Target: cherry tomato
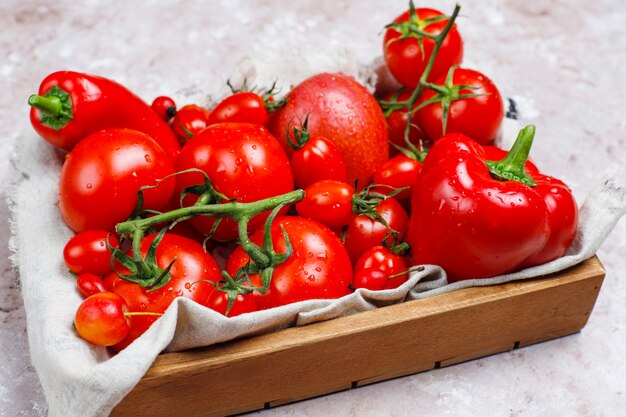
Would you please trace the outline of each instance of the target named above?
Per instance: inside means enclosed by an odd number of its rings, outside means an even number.
[[[77,278],[77,287],[81,295],[86,298],[97,293],[109,291],[104,282],[100,277],[91,273],[81,273]]]
[[[228,122],[247,123],[266,125],[269,119],[269,115],[262,97],[255,93],[251,92],[237,92],[225,98],[219,103],[215,107],[212,111],[208,121],[209,125]]]
[[[304,190],[306,194],[303,200],[296,204],[296,209],[299,215],[305,217],[315,220],[323,224],[332,229],[344,226],[348,224],[354,216],[352,212],[352,197],[354,193],[353,187],[346,183],[332,180],[326,180],[313,183]]]
[[[152,101],[151,107],[163,120],[168,121],[175,116],[176,112],[176,104],[172,98],[165,96],[159,96]]]
[[[175,134],[181,143],[185,143],[194,136],[203,130],[208,126],[208,122],[210,115],[209,111],[202,107],[194,104],[186,105],[177,111],[172,120],[172,128]]]
[[[218,282],[221,278],[219,266],[210,254],[205,252],[201,244],[192,240],[170,233],[166,233],[159,244],[156,251],[156,263],[163,270],[175,259],[170,271],[171,279],[166,285],[158,289],[150,291],[138,284],[121,279],[111,272],[105,279],[105,283],[110,286],[111,290],[123,298],[132,312],[141,312],[164,313],[176,297],[186,297],[202,305],[206,305],[214,289],[213,285],[207,281]],[[157,320],[157,316],[138,316],[131,316],[132,329],[126,338],[113,348],[117,351],[121,350],[146,331],[153,322]],[[155,236],[154,234],[145,237],[141,243],[141,253],[144,258]],[[129,272],[126,268],[119,266],[118,273],[125,274]],[[128,254],[132,256],[132,249]]]
[[[253,294],[238,294],[227,315],[226,312],[228,305],[228,295],[224,291],[215,290],[210,297],[207,304],[208,307],[217,312],[228,317],[234,317],[246,313],[254,312],[258,310],[256,299]]]
[[[194,168],[202,169],[209,177],[215,189],[230,199],[236,199],[241,202],[250,202],[279,195],[293,190],[294,184],[292,171],[287,156],[279,144],[264,127],[245,123],[225,123],[210,126],[186,144],[177,160],[176,167],[178,171]],[[218,240],[230,240],[237,237],[237,223],[231,219],[223,219],[213,236]],[[188,173],[177,176],[177,195],[186,187],[204,183],[204,177],[198,173]],[[206,216],[201,216],[191,219],[192,224],[205,234],[210,234],[214,219]],[[262,225],[270,212],[266,212],[254,217],[249,224],[251,232]],[[197,196],[189,194],[184,200],[184,205],[188,206],[197,201]]]
[[[365,288],[371,290],[383,290],[388,280],[388,274],[377,268],[365,268],[357,270],[355,268],[352,284],[352,289]]]
[[[361,214],[354,217],[348,226],[346,234],[345,243],[346,248],[353,262],[356,262],[365,251],[372,247],[380,245],[384,242],[389,245],[394,244],[390,231],[384,224],[365,215]],[[397,232],[398,238],[402,238],[406,231],[408,220],[408,214],[401,205],[395,198],[389,197],[384,200],[378,205],[377,210],[378,214],[386,221],[389,227]]]
[[[355,273],[362,270],[372,268],[380,270],[389,277],[394,275],[403,274],[394,278],[388,279],[384,286],[384,289],[391,289],[396,288],[406,282],[408,278],[406,262],[401,256],[393,253],[388,249],[383,246],[374,246],[363,253],[354,266]]]
[[[271,131],[291,156],[292,150],[287,146],[286,132],[295,120],[304,120],[308,113],[308,129],[311,134],[321,136],[333,142],[340,150],[345,160],[348,176],[348,183],[352,185],[357,178],[361,187],[368,184],[375,169],[388,158],[388,134],[384,116],[377,102],[368,90],[351,77],[341,74],[322,73],[311,77],[292,89],[288,96],[286,105],[272,114],[269,126]]]
[[[410,10],[397,17],[394,21],[404,27],[388,28],[385,33],[383,47],[385,61],[389,70],[396,80],[406,87],[415,88],[418,84],[432,53],[435,43],[431,38],[422,37],[421,42],[415,37],[420,35],[410,35],[408,21],[414,21],[411,26],[433,35],[441,33],[449,20],[432,21],[428,19],[436,19],[444,14],[436,10],[425,8],[417,8],[415,16],[411,17]],[[459,65],[463,57],[463,42],[455,23],[442,43],[427,81],[432,81],[447,73],[448,69],[454,65]],[[400,39],[404,34],[409,35],[408,39]]]
[[[131,329],[131,325],[130,320],[123,314],[128,311],[125,303],[122,297],[111,292],[100,292],[89,297],[80,305],[76,313],[74,321],[74,325],[79,335],[84,339],[97,346],[111,346],[117,344],[127,336]]]
[[[286,247],[281,227],[285,229],[293,246],[293,253],[287,260],[274,269],[269,291],[263,295],[254,292],[259,309],[265,309],[309,299],[334,299],[350,293],[349,286],[352,275],[352,268],[348,255],[339,238],[326,227],[312,220],[300,217],[286,217],[276,218],[271,226],[274,250],[284,254]],[[228,259],[226,269],[232,276],[239,268],[245,266],[250,259],[239,246]],[[263,240],[263,230],[259,230],[250,237],[252,242],[260,245]],[[250,275],[255,286],[261,286],[259,275]]]
[[[345,161],[340,149],[330,141],[320,136],[315,135],[311,135],[307,143],[301,148],[293,152],[291,159],[291,163],[294,176],[297,187],[303,189],[316,182],[324,180],[334,180],[344,182],[348,181],[347,171]]]
[[[79,143],[67,156],[60,175],[59,186],[59,207],[63,220],[74,232],[80,232],[90,229],[113,231],[116,223],[126,220],[134,211],[138,202],[137,193],[140,187],[157,184],[158,180],[174,173],[172,164],[162,148],[146,134],[131,129],[106,129],[90,135]],[[159,183],[157,187],[143,191],[145,209],[160,210],[169,202],[175,187],[175,179],[171,178]]]
[[[76,274],[80,274],[88,272],[97,275],[104,275],[111,272],[110,262],[111,256],[106,244],[107,240],[112,247],[117,247],[120,243],[115,236],[104,230],[87,230],[77,234],[70,239],[64,248],[63,254],[65,263],[69,270]]]
[[[410,200],[412,188],[416,181],[422,167],[422,163],[413,158],[400,154],[390,159],[378,168],[375,172],[373,178],[373,183],[384,185],[383,187],[376,187],[375,190],[383,194],[391,194],[395,189],[409,187],[409,189],[402,191],[393,197],[402,202]]]
[[[466,135],[483,145],[492,142],[499,130],[504,116],[504,106],[502,98],[495,84],[480,72],[468,69],[459,68],[454,70],[450,86],[450,93],[445,95],[451,99],[445,133],[458,133]],[[443,136],[443,111],[441,102],[437,102],[425,106],[415,113],[416,120],[428,138],[434,141]],[[425,89],[418,101],[420,104],[438,95],[433,90]],[[446,74],[434,82],[439,85],[446,85]],[[468,98],[454,99],[459,95],[470,94],[479,96]],[[470,86],[475,88],[461,88],[453,86]]]
[[[387,123],[390,144],[394,144],[403,148],[407,148],[405,137],[405,131],[408,121],[408,114],[406,107],[390,106],[385,106],[383,109]],[[417,124],[415,117],[412,117],[409,133],[409,142],[419,149],[420,141],[426,142],[426,137]],[[403,89],[397,93],[391,93],[383,97],[383,102],[395,101],[399,102],[408,100],[412,94],[411,90]],[[396,148],[390,145],[389,152],[391,157],[396,155],[400,152]]]

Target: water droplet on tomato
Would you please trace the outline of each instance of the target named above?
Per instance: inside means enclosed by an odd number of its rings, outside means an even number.
[[[86,186],[87,189],[92,189],[92,187],[93,187],[91,183],[87,183]]]
[[[191,283],[188,282],[184,284],[185,289],[189,290],[191,287]]]
[[[310,275],[307,279],[311,282],[315,281],[315,277],[314,275]]]
[[[145,153],[144,157],[146,161],[147,162],[151,162],[151,158],[150,155],[146,154]]]
[[[141,310],[145,310],[147,306],[146,305],[145,303],[141,303],[140,302],[139,307]]]
[[[315,268],[315,271],[320,272],[322,271],[322,268],[318,266],[318,267]]]

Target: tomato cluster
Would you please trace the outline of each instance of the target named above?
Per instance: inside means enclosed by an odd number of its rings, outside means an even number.
[[[75,329],[85,340],[120,351],[147,330],[179,296],[230,317],[305,300],[339,298],[357,289],[388,290],[406,283],[410,265],[435,260],[451,271],[470,271],[481,276],[480,258],[471,269],[454,262],[457,254],[445,255],[435,230],[445,230],[450,239],[462,241],[461,250],[472,251],[472,242],[493,242],[477,229],[492,227],[481,222],[464,227],[465,218],[473,221],[487,198],[478,187],[466,190],[474,200],[453,194],[465,168],[482,171],[482,181],[534,181],[550,187],[550,196],[531,199],[538,208],[544,201],[554,213],[576,210],[564,184],[544,176],[524,158],[519,172],[509,172],[518,160],[499,165],[496,160],[509,158],[505,152],[489,145],[499,130],[503,115],[503,101],[493,82],[477,71],[460,67],[464,45],[454,22],[458,9],[450,17],[431,9],[415,9],[411,1],[409,10],[388,25],[382,50],[389,70],[403,88],[377,98],[351,77],[337,73],[320,73],[295,86],[283,99],[277,99],[275,88],[234,91],[210,108],[188,103],[179,109],[171,98],[160,95],[149,106],[123,87],[103,78],[68,71],[51,74],[30,101],[32,125],[46,140],[69,151],[59,177],[59,207],[62,220],[76,233],[63,250],[66,267],[76,276],[77,289],[85,299],[75,315]],[[506,255],[495,257],[503,269],[487,270],[500,273],[560,257],[574,235],[576,215],[544,220],[537,208],[527,222],[525,255],[513,266]],[[471,153],[486,160],[464,168],[453,166]],[[225,255],[223,271],[211,253]],[[540,230],[563,229],[549,238]],[[514,155],[527,155],[530,144]]]

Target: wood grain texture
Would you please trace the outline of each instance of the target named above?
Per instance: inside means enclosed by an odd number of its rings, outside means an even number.
[[[549,277],[494,286],[471,288],[382,308],[332,320],[190,351],[160,355],[139,384],[113,411],[113,417],[139,416],[202,417],[227,415],[287,403],[438,367],[446,366],[577,332],[586,324],[604,277],[604,269],[596,257],[577,266]]]

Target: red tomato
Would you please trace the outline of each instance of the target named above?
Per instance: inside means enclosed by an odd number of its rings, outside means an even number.
[[[337,146],[330,141],[320,136],[312,135],[304,146],[298,150],[294,151],[291,160],[292,169],[297,187],[303,189],[316,182],[324,180],[334,180],[344,182],[348,181],[346,165],[343,155]]]
[[[249,202],[284,194],[294,189],[293,176],[288,158],[279,144],[264,127],[245,123],[224,123],[210,126],[186,144],[177,160],[176,167],[178,171],[194,168],[202,169],[209,177],[215,189],[230,199],[236,199],[241,202]],[[213,237],[219,240],[230,240],[237,237],[237,223],[231,219],[223,219]],[[189,173],[177,176],[177,191],[178,195],[186,187],[204,183],[204,177],[198,173]],[[205,234],[209,234],[215,219],[208,217],[201,216],[191,219],[192,224]],[[251,231],[263,225],[270,211],[254,216],[249,225]],[[184,206],[192,205],[198,198],[194,195],[188,195],[184,200]]]
[[[313,183],[304,190],[306,194],[303,200],[296,204],[296,209],[299,215],[305,217],[315,220],[323,224],[332,229],[341,227],[347,225],[354,216],[352,212],[352,197],[354,193],[353,187],[346,183],[338,181],[328,180]]]
[[[109,291],[101,278],[91,273],[81,273],[77,278],[77,287],[81,295],[86,298],[97,293]]]
[[[254,312],[258,310],[255,296],[252,293],[248,294],[238,294],[227,315],[226,312],[228,305],[228,296],[226,292],[215,290],[210,297],[207,304],[208,307],[217,312],[228,317],[234,317],[246,313]]]
[[[84,300],[77,310],[74,321],[74,325],[79,335],[84,339],[97,346],[112,346],[124,339],[131,330],[131,325],[130,320],[123,314],[128,311],[124,301],[119,295],[109,292],[102,292],[93,295]]]
[[[396,109],[392,106],[384,110],[389,134],[389,142],[394,144],[403,148],[407,148],[405,137],[405,131],[408,121],[408,113],[405,107]],[[425,136],[415,121],[415,116],[413,116],[411,122],[411,127],[409,131],[409,141],[419,149],[420,141],[427,141]],[[391,93],[384,97],[382,101],[405,101],[410,98],[412,91],[404,89],[397,93]],[[397,155],[399,151],[391,145],[389,151],[391,156]]]
[[[365,288],[371,290],[383,290],[388,280],[388,276],[389,275],[377,268],[365,268],[354,271],[354,276],[352,284],[352,289]]]
[[[77,234],[70,239],[64,248],[63,254],[65,263],[69,270],[75,274],[90,273],[97,275],[104,275],[111,272],[110,262],[111,256],[106,244],[107,238],[110,245],[115,248],[119,245],[119,241],[115,236],[104,230],[87,230]]]
[[[259,309],[265,309],[310,299],[335,299],[350,293],[349,286],[352,275],[352,268],[348,255],[339,238],[326,227],[312,220],[299,217],[281,217],[274,220],[272,227],[272,238],[275,251],[279,253],[285,253],[286,247],[281,227],[285,229],[293,246],[293,253],[286,261],[275,268],[269,290],[265,295],[254,292]],[[239,268],[245,266],[250,259],[239,246],[228,259],[226,269],[232,276]],[[253,243],[261,244],[263,239],[263,231],[259,230],[250,238]],[[258,275],[250,275],[255,286],[260,286],[260,279]]]
[[[393,275],[404,274],[397,277],[388,279],[384,286],[384,289],[391,289],[396,288],[408,280],[407,269],[407,265],[403,258],[399,255],[391,253],[390,250],[382,246],[374,246],[363,253],[354,266],[355,273],[362,270],[372,268],[377,269],[386,274],[388,278]]]
[[[479,72],[474,70],[458,68],[454,72],[450,85],[450,92],[447,96],[451,100],[445,133],[458,133],[466,135],[483,145],[492,142],[499,130],[504,116],[504,106],[502,98],[495,84],[488,78]],[[416,120],[428,138],[435,141],[444,135],[442,122],[443,112],[441,103],[434,103],[424,107],[415,113]],[[436,96],[433,90],[425,89],[417,103],[422,103]],[[476,97],[456,99],[459,94],[480,94]],[[435,84],[446,85],[446,75],[435,81]],[[453,87],[462,85],[475,87],[474,89]]]
[[[172,128],[175,134],[181,143],[185,143],[208,126],[208,122],[210,115],[209,111],[202,107],[197,105],[192,104],[184,106],[179,110],[175,114],[172,121]]]
[[[225,98],[214,107],[208,120],[209,125],[220,123],[232,122],[241,123],[250,123],[254,124],[265,125],[269,119],[269,115],[262,97],[255,93],[251,92],[237,92]]]
[[[349,224],[346,233],[345,244],[346,248],[353,262],[356,262],[365,251],[372,247],[381,245],[384,240],[389,246],[394,243],[389,230],[384,224],[365,215],[357,215]],[[381,202],[377,208],[377,212],[387,223],[390,228],[398,232],[398,237],[402,238],[406,230],[408,221],[408,214],[401,205],[395,198],[389,197]]]
[[[285,106],[274,113],[270,121],[270,129],[290,155],[293,151],[287,146],[286,133],[295,120],[303,120],[309,114],[307,130],[313,135],[319,135],[333,142],[340,150],[345,160],[348,177],[348,183],[353,184],[357,178],[362,186],[368,184],[375,169],[388,158],[388,135],[384,116],[377,102],[367,89],[350,77],[339,73],[334,74],[322,73],[305,80],[290,92]]]
[[[201,244],[189,239],[169,233],[166,233],[156,249],[156,264],[162,269],[166,268],[176,258],[170,271],[171,278],[167,285],[150,292],[138,284],[121,279],[112,273],[105,278],[105,282],[110,286],[112,291],[124,298],[131,312],[142,312],[163,313],[176,297],[186,297],[202,305],[206,305],[214,289],[213,284],[202,280],[216,282],[222,279],[219,266],[210,254],[205,252]],[[152,323],[157,320],[158,316],[138,316],[131,316],[132,329],[126,338],[113,348],[118,351],[124,348],[147,330]],[[155,235],[148,235],[141,241],[141,253],[144,258]],[[126,274],[130,272],[121,266],[117,268],[119,274]],[[128,255],[132,256],[132,249]]]
[[[116,223],[126,220],[135,210],[137,203],[137,193],[140,187],[148,185],[156,185],[158,180],[174,173],[172,164],[162,148],[146,134],[128,129],[106,129],[90,135],[79,143],[67,156],[60,175],[59,186],[59,207],[63,220],[74,232],[80,232],[90,229],[114,230]],[[167,204],[173,193],[175,185],[174,178],[162,182],[155,188],[144,191],[144,209],[160,210]]]
[[[385,61],[389,70],[396,80],[406,87],[415,88],[418,84],[432,53],[435,43],[431,38],[422,37],[422,47],[415,34],[405,39],[399,39],[403,34],[399,28],[388,28],[385,34],[383,48]],[[463,57],[463,42],[455,24],[445,38],[435,59],[434,64],[427,80],[432,81],[445,74],[451,66],[460,64]],[[412,26],[434,35],[440,34],[447,24],[448,19],[430,23],[427,19],[436,18],[444,15],[436,10],[425,8],[416,9],[418,20]],[[410,10],[395,18],[394,23],[408,22],[404,24],[406,35],[410,35],[408,23],[410,19]]]
[[[400,201],[408,201],[410,198],[413,185],[414,185],[421,170],[422,163],[403,154],[400,154],[390,159],[382,165],[374,172],[373,183],[388,186],[386,187],[376,187],[375,190],[383,194],[389,194],[396,189],[406,187],[411,187],[393,196]]]
[[[172,98],[165,96],[159,96],[153,100],[151,106],[154,111],[165,121],[169,121],[176,113],[176,104]]]

